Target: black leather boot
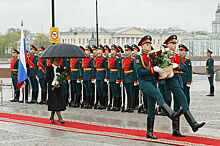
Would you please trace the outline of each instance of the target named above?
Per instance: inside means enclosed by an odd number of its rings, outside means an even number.
[[[147,118],[147,138],[156,139],[158,139],[153,133],[154,122],[154,118]]]
[[[182,113],[182,110],[181,110],[178,112],[177,113],[172,110],[165,102],[161,107],[162,109],[171,120],[175,120],[175,119],[180,117]]]
[[[10,100],[12,102],[19,102],[20,92],[20,90],[16,91],[14,91],[14,99]]]
[[[47,92],[44,92],[43,95],[42,104],[46,104],[47,96]]]
[[[205,125],[205,122],[199,123],[197,123],[190,111],[188,111],[184,112],[184,114],[185,118],[191,127],[193,131],[194,132],[199,131],[197,130]]]
[[[214,86],[210,86],[210,94],[206,95],[207,96],[214,96]]]
[[[135,99],[136,98],[129,98],[131,99],[130,104],[130,110],[127,112],[132,113],[134,112]]]
[[[37,93],[32,91],[32,98],[30,102],[27,103],[32,104],[36,103],[36,99],[35,101],[36,97],[35,99],[36,94]]]
[[[186,137],[186,136],[181,134],[179,129],[180,125],[180,119],[178,118],[172,121],[173,135],[173,136],[180,137]]]

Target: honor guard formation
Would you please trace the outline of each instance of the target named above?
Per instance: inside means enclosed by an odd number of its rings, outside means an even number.
[[[172,121],[173,136],[182,137],[186,137],[180,131],[180,116],[183,114],[187,122],[194,132],[205,125],[205,122],[198,123],[191,113],[189,108],[190,102],[190,88],[192,81],[192,64],[190,60],[186,55],[189,50],[185,45],[181,44],[177,47],[177,35],[171,36],[160,46],[169,50],[169,54],[173,69],[173,73],[164,78],[158,75],[164,72],[163,68],[158,67],[152,63],[149,57],[149,52],[155,49],[151,46],[152,40],[151,36],[145,35],[136,46],[134,43],[132,46],[126,45],[122,47],[114,44],[111,46],[104,45],[94,46],[87,45],[85,48],[81,46],[79,47],[90,57],[86,58],[65,58],[61,59],[60,64],[70,73],[70,78],[63,83],[62,88],[62,93],[65,99],[65,105],[74,108],[104,110],[117,112],[118,111],[130,113],[137,111],[137,113],[147,114],[147,138],[158,139],[153,133],[155,115],[168,116]],[[47,104],[48,96],[48,87],[46,77],[46,69],[52,65],[50,59],[39,58],[37,54],[41,54],[45,49],[43,46],[38,48],[31,44],[27,57],[27,64],[28,78],[25,82],[24,94],[24,98],[19,101],[20,91],[17,86],[18,64],[19,60],[18,55],[19,53],[15,48],[12,53],[13,58],[11,61],[11,76],[14,89],[14,99],[10,102],[26,102],[30,104]],[[207,58],[206,66],[207,74],[210,86],[210,93],[206,96],[214,96],[214,59],[211,57],[212,51],[207,49]],[[174,108],[170,107],[173,101]]]

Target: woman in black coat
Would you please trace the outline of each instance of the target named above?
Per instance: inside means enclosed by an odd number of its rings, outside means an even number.
[[[59,81],[57,81],[57,74],[60,74],[65,71],[64,70],[63,66],[60,66],[60,58],[52,58],[51,61],[52,65],[47,67],[46,70],[46,78],[48,85],[48,111],[51,111],[51,115],[50,119],[52,123],[55,123],[54,119],[54,115],[56,111],[58,118],[58,120],[62,125],[64,122],[60,111],[62,111],[66,110],[66,104],[65,99],[63,95],[62,84],[59,88],[55,88],[55,90],[52,90],[52,89],[54,86],[59,84]]]

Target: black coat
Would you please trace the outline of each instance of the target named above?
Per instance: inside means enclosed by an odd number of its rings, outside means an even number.
[[[66,110],[66,106],[65,99],[63,95],[62,84],[60,88],[56,88],[53,92],[52,90],[53,86],[52,83],[54,78],[54,74],[55,75],[53,66],[48,66],[46,69],[46,78],[48,85],[48,111],[62,111]],[[64,72],[64,70],[63,66],[61,66],[56,69],[56,73],[60,73]]]

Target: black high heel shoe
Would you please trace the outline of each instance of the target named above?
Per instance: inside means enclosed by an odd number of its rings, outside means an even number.
[[[55,124],[54,118],[53,120],[50,116],[50,119],[51,123]]]
[[[65,122],[64,121],[60,121],[60,119],[58,119],[58,121],[60,124],[64,124]]]

